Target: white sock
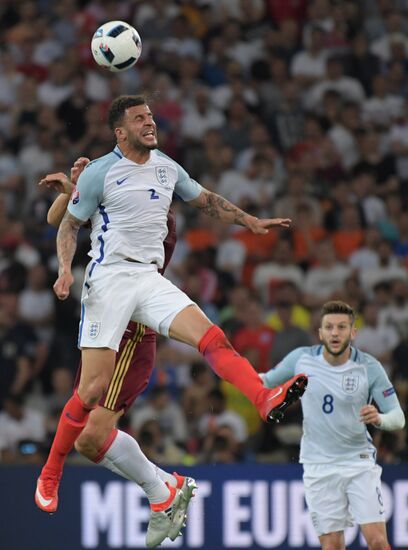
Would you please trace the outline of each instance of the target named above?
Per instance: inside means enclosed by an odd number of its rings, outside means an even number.
[[[157,470],[158,475],[163,482],[167,482],[170,486],[175,487],[177,486],[177,480],[174,475],[171,474],[163,470],[157,466],[152,463]]]
[[[166,501],[170,495],[169,488],[165,485],[165,481],[170,482],[168,477],[173,478],[171,485],[176,485],[175,478],[169,474],[158,468],[144,455],[135,439],[128,434],[122,431],[118,431],[117,436],[99,464],[107,468],[126,479],[135,481],[145,492],[148,499],[151,504],[160,503]],[[165,474],[165,478],[162,477],[161,473]]]

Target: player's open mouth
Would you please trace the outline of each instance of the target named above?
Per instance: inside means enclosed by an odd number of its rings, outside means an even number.
[[[153,131],[150,131],[145,133],[144,132],[143,137],[151,137],[155,138],[155,135]]]

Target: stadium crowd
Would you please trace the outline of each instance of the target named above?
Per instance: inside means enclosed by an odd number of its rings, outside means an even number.
[[[408,5],[406,0],[350,1],[308,0],[127,0],[120,2],[101,0],[18,1],[2,0],[0,10],[0,462],[42,461],[51,441],[61,409],[70,395],[79,357],[76,347],[82,277],[87,260],[89,233],[82,229],[75,261],[76,282],[69,300],[59,303],[51,290],[56,276],[55,229],[47,225],[46,214],[56,194],[36,184],[47,173],[68,170],[78,156],[98,157],[112,149],[113,139],[104,120],[109,102],[121,93],[146,93],[158,124],[160,149],[175,159],[198,181],[256,216],[293,218],[292,229],[256,236],[239,226],[227,227],[175,201],[179,242],[166,275],[192,297],[211,319],[223,328],[238,351],[250,359],[259,372],[267,371],[295,347],[317,343],[320,306],[328,299],[343,299],[358,311],[356,346],[380,359],[393,381],[404,409],[408,408]],[[134,435],[149,458],[161,464],[247,461],[296,462],[301,431],[299,406],[290,410],[283,424],[263,425],[252,405],[227,384],[219,383],[199,354],[187,346],[159,338],[156,368],[146,393],[123,420],[122,428]],[[89,41],[99,23],[118,19],[132,23],[142,36],[143,54],[135,69],[116,74],[103,71],[92,60]],[[407,432],[375,432],[380,462],[393,463],[408,459]],[[80,460],[74,452],[70,461]]]

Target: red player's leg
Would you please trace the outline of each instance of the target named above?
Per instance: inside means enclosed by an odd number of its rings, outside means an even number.
[[[43,510],[51,513],[56,511],[58,503],[58,487],[64,463],[76,440],[86,425],[90,413],[106,390],[113,372],[115,357],[115,351],[106,348],[100,349],[85,348],[82,352],[82,360],[83,364],[80,383],[78,389],[64,407],[47,461],[43,468],[37,483],[35,498],[37,506]]]

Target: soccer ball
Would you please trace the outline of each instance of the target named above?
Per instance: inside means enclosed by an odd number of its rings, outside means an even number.
[[[141,39],[138,33],[132,26],[125,22],[121,21],[111,21],[102,25],[98,28],[93,36],[91,43],[91,48],[93,56],[97,64],[113,72],[119,72],[130,68],[137,62],[141,54],[142,46]]]

